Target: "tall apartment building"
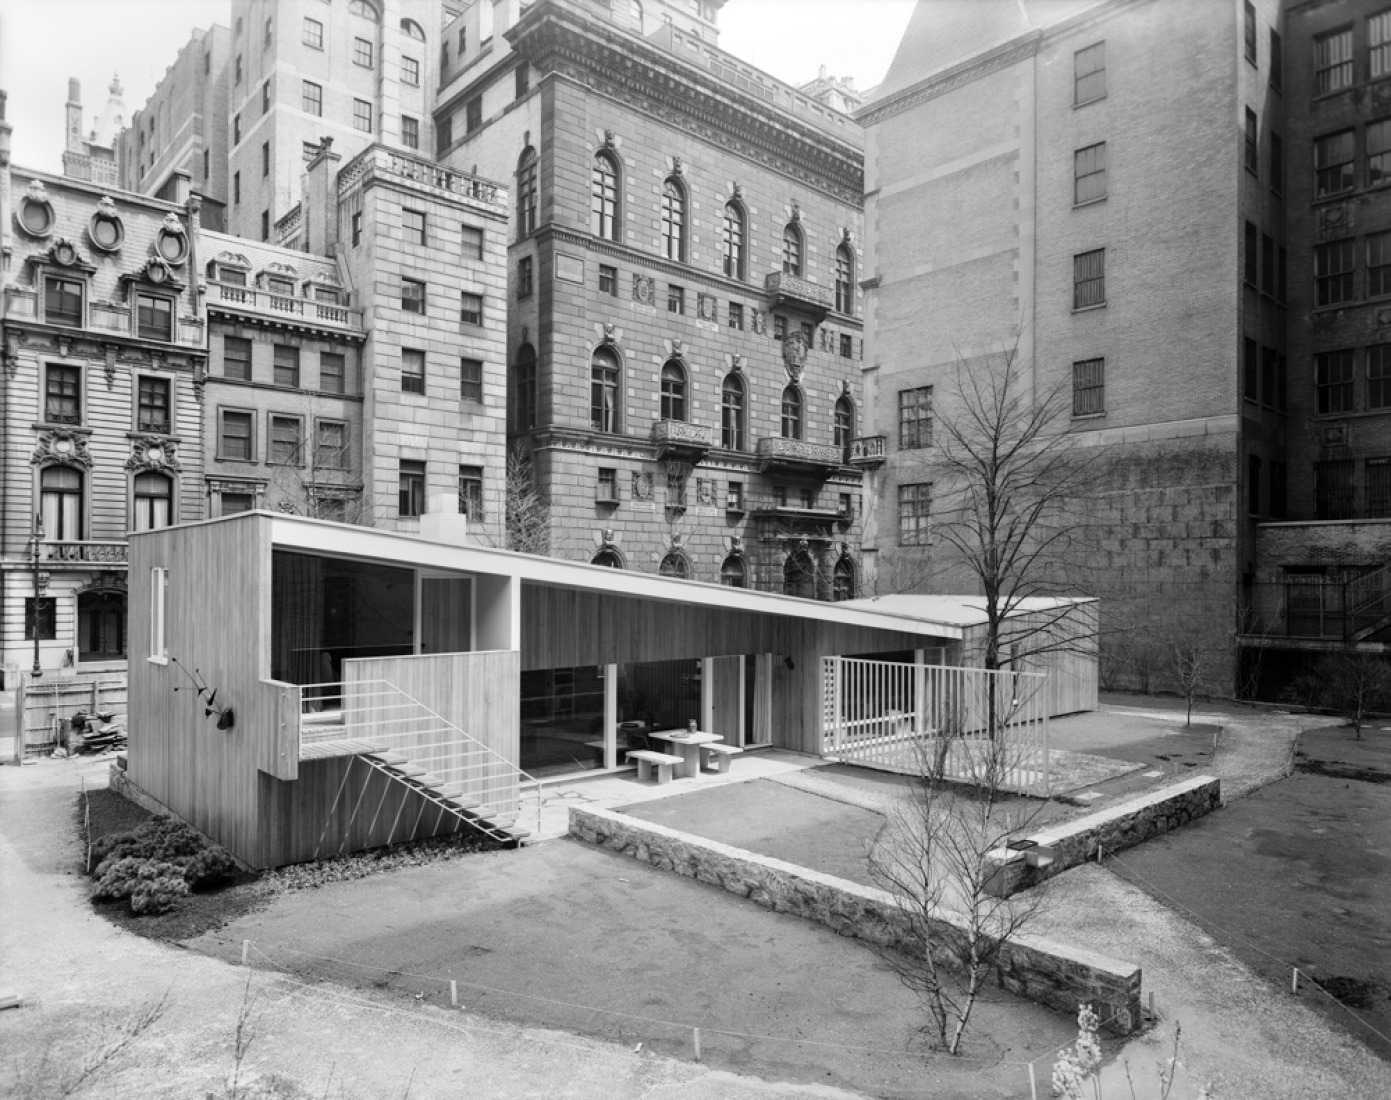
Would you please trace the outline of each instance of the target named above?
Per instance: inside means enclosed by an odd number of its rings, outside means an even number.
[[[206,358],[205,324],[198,287],[197,199],[185,207],[8,165],[0,165],[0,242],[6,258],[0,319],[4,400],[0,407],[0,665],[11,689],[18,672],[50,680],[86,674],[125,672],[127,532],[200,517],[203,457],[199,443]]]
[[[347,160],[374,143],[411,152],[431,149],[430,106],[437,76],[436,57],[443,14],[440,0],[357,0],[328,4],[320,0],[234,0],[227,85],[231,128],[228,143],[229,213],[226,228],[234,235],[278,243],[276,224],[299,200],[300,174],[325,137],[332,138],[337,154]]]
[[[145,105],[131,116],[129,127],[120,134],[118,144],[119,187],[171,201],[183,201],[191,190],[202,196],[201,217],[203,227],[217,231],[225,229],[228,192],[228,70],[232,36],[227,28],[217,24],[206,30],[195,30]]]
[[[858,288],[861,172],[860,129],[849,117],[729,56],[716,45],[719,2],[596,5],[574,1],[472,3],[446,27],[441,45],[444,79],[433,115],[440,161],[514,181],[509,242],[508,305],[509,437],[528,450],[550,507],[551,554],[602,564],[830,599],[857,591],[861,472],[847,462],[859,418],[861,330]]]

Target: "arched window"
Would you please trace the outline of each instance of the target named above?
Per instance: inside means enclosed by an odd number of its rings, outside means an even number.
[[[400,30],[410,38],[425,42],[425,35],[422,27],[414,20],[407,18],[400,19]]]
[[[530,343],[524,343],[517,351],[512,370],[512,377],[509,389],[509,414],[510,430],[514,432],[525,432],[533,429],[537,422],[537,383],[536,352]]]
[[[375,5],[368,0],[350,0],[348,7],[349,12],[370,20],[375,23],[379,23],[381,18],[380,12]]]
[[[106,590],[79,593],[77,600],[79,659],[83,661],[120,660],[126,658],[126,598],[123,593]]]
[[[597,236],[613,240],[619,240],[619,170],[615,158],[604,150],[594,155],[592,176],[591,232]]]
[[[661,419],[666,420],[685,421],[687,417],[687,380],[685,370],[677,360],[669,360],[663,367],[661,373]]]
[[[685,580],[690,579],[690,563],[685,554],[677,550],[671,550],[663,557],[659,569],[660,575],[677,578]]]
[[[591,428],[598,431],[615,432],[619,431],[619,418],[618,414],[620,366],[616,354],[610,349],[602,347],[593,352],[591,370]]]
[[[745,278],[744,245],[745,241],[745,219],[742,207],[736,202],[732,200],[725,205],[723,232],[723,272],[726,277],[742,280]]]
[[[520,238],[535,232],[537,220],[538,190],[537,177],[537,154],[533,147],[529,147],[522,152],[518,163],[517,176],[518,225]]]
[[[854,405],[848,396],[843,395],[836,402],[834,413],[834,443],[837,448],[847,448],[854,434]]]
[[[76,541],[83,539],[82,511],[83,475],[77,470],[67,466],[53,465],[43,468],[40,477],[41,509],[44,537],[49,540]]]
[[[789,222],[784,229],[783,240],[783,273],[800,277],[802,273],[803,257],[803,243],[802,234],[798,226],[793,222]]]
[[[745,385],[741,377],[735,373],[730,373],[725,377],[722,388],[722,446],[726,449],[740,451],[745,449],[746,443]]]
[[[150,471],[139,474],[134,478],[133,493],[133,503],[134,507],[133,528],[137,531],[151,530],[168,526],[171,522],[172,512],[172,480],[163,474]]]
[[[843,243],[837,248],[835,289],[836,311],[846,314],[854,315],[854,256],[848,244]]]
[[[666,258],[677,262],[685,262],[686,254],[685,232],[686,220],[686,199],[683,187],[679,180],[670,176],[664,183],[662,202],[662,226],[664,253]]]
[[[722,562],[720,580],[722,585],[737,588],[745,588],[747,584],[746,569],[744,559],[739,554],[731,554]]]
[[[591,560],[591,564],[617,569],[623,569],[623,563],[615,550],[605,548],[597,552]]]
[[[800,440],[802,436],[802,395],[796,386],[788,385],[783,392],[781,406],[781,434],[783,438]]]
[[[638,0],[631,0],[630,7],[630,12],[633,23],[638,33],[641,34],[645,33],[644,28],[644,12],[642,3]]]
[[[842,556],[835,564],[833,575],[832,600],[839,601],[854,599],[856,590],[856,581],[855,568],[852,560],[847,556]]]
[[[815,569],[810,554],[805,550],[797,550],[790,554],[784,563],[784,594],[810,599],[815,597]]]

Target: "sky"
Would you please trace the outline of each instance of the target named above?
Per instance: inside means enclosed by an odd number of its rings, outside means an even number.
[[[0,88],[8,92],[6,116],[13,127],[12,156],[17,165],[60,173],[68,77],[81,81],[85,133],[105,106],[112,75],[121,77],[127,118],[142,107],[195,28],[230,23],[230,0],[0,0]],[[814,78],[823,63],[835,77],[852,77],[857,88],[865,90],[882,81],[916,0],[728,0],[720,16],[720,47],[787,83],[800,84]]]

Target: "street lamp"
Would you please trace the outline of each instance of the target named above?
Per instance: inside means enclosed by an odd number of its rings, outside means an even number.
[[[40,659],[40,624],[42,612],[42,591],[44,586],[40,569],[40,546],[43,535],[42,513],[35,513],[30,542],[30,551],[34,594],[33,613],[31,622],[34,652],[31,673],[32,678],[40,678],[43,674]]]

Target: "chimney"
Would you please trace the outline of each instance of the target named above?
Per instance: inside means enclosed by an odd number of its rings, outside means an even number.
[[[78,152],[82,151],[82,112],[80,82],[75,78],[68,78],[68,99],[66,105],[66,142],[65,147],[67,151]]]
[[[316,153],[306,166],[302,179],[301,212],[304,228],[304,250],[312,255],[333,256],[339,239],[336,183],[341,156],[331,151],[333,138],[324,136]]]

